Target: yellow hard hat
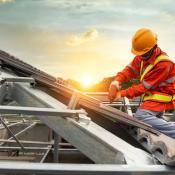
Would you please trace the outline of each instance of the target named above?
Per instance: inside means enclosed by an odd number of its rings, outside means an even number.
[[[153,48],[157,43],[157,35],[149,29],[145,28],[142,28],[137,31],[136,32],[133,37],[132,40],[132,47],[131,52],[136,55],[142,55],[144,54]]]

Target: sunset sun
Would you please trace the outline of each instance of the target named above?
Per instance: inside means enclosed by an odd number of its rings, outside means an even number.
[[[85,87],[87,87],[91,85],[92,83],[92,77],[89,75],[86,75],[82,76],[82,77],[80,81],[81,84]]]

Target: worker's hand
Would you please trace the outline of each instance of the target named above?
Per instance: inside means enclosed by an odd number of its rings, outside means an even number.
[[[121,98],[121,94],[120,91],[118,91],[115,99],[116,101],[120,99]]]
[[[118,81],[115,80],[111,82],[109,89],[108,97],[110,101],[111,104],[117,96],[117,92],[120,90],[120,86]]]

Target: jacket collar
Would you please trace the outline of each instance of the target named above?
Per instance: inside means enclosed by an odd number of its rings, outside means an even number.
[[[149,64],[154,64],[155,59],[161,54],[165,54],[166,56],[166,53],[162,52],[160,48],[159,47],[155,48],[155,49],[151,57],[147,60],[143,60],[141,56],[140,55],[141,60],[142,60],[146,63],[147,62]]]

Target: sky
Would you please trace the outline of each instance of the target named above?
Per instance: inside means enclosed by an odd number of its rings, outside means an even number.
[[[173,60],[175,57],[175,0],[85,0],[0,0],[0,49],[5,51],[50,74],[56,77],[61,77],[65,79],[74,79],[80,81],[88,77],[95,83],[101,80],[105,77],[113,76],[131,62],[134,56],[131,53],[131,39],[136,30],[142,27],[146,27],[152,29],[158,36],[158,44]]]

